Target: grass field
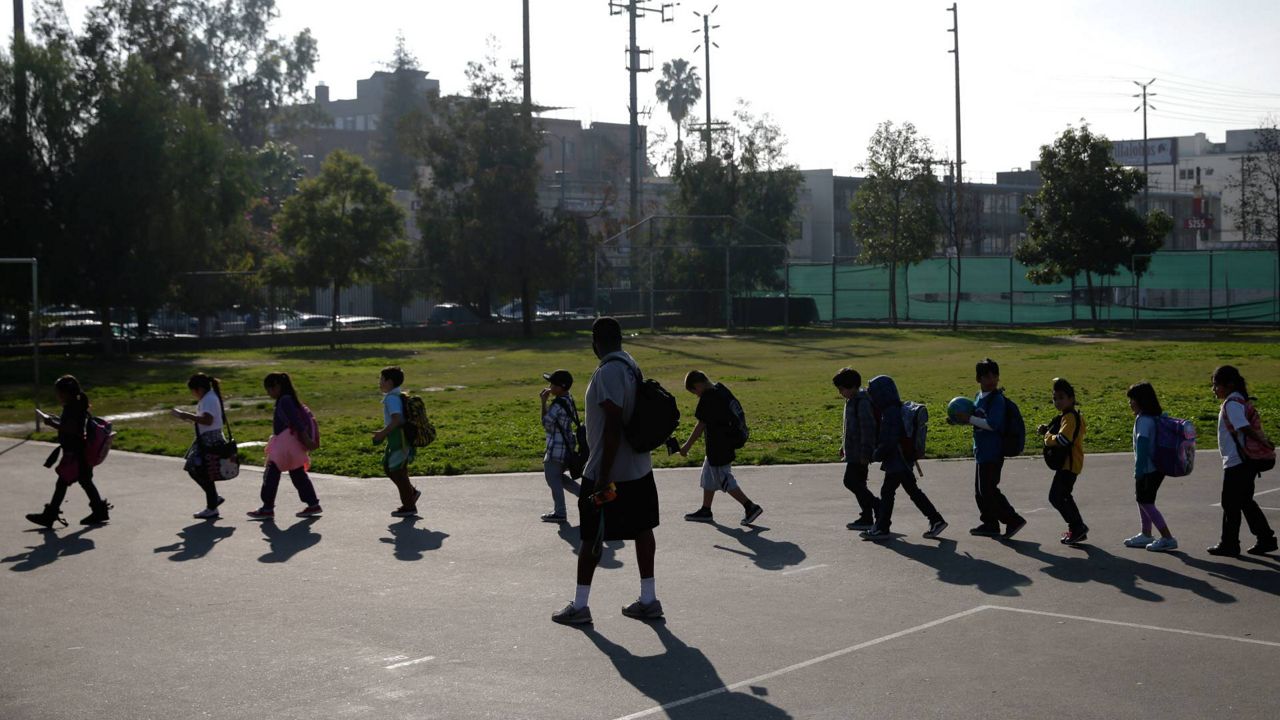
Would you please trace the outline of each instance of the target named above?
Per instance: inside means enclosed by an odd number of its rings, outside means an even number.
[[[1266,426],[1274,431],[1280,418],[1280,333],[1261,331],[1225,333],[1170,332],[1076,336],[1065,330],[985,331],[886,330],[874,329],[743,335],[635,335],[626,340],[648,377],[656,377],[678,397],[685,415],[680,432],[690,432],[695,398],[683,390],[683,373],[696,367],[730,386],[744,404],[752,430],[752,442],[739,453],[739,465],[835,461],[840,444],[841,402],[829,379],[843,365],[853,366],[867,379],[882,372],[895,376],[904,398],[926,402],[931,408],[930,457],[968,457],[970,433],[942,422],[945,403],[956,394],[974,395],[974,361],[988,355],[1002,364],[1002,384],[1021,407],[1030,430],[1052,417],[1050,379],[1063,375],[1074,383],[1088,427],[1088,452],[1129,450],[1132,419],[1123,393],[1133,381],[1152,380],[1168,413],[1197,421],[1203,447],[1215,447],[1216,402],[1209,389],[1208,375],[1217,364],[1235,363],[1250,382]],[[440,436],[414,463],[417,475],[540,470],[543,443],[538,400],[542,372],[562,367],[574,372],[579,403],[595,363],[587,334],[547,336],[530,341],[476,341],[328,349],[294,348],[121,358],[44,356],[43,407],[53,406],[52,379],[71,372],[84,382],[97,414],[145,413],[193,403],[184,385],[189,373],[199,370],[216,374],[224,383],[229,418],[239,441],[267,439],[272,406],[260,383],[266,372],[289,371],[303,399],[318,415],[325,447],[313,455],[313,470],[355,476],[380,475],[380,451],[368,436],[381,425],[377,380],[380,367],[394,363],[406,370],[406,389],[423,395]],[[162,413],[118,421],[118,448],[180,456],[192,438],[192,428]],[[0,425],[30,422],[30,359],[0,360]],[[662,466],[701,464],[701,444],[688,459],[654,454]]]

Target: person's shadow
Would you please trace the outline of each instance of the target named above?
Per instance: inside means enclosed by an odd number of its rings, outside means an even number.
[[[264,541],[269,543],[271,550],[259,558],[260,563],[275,563],[286,562],[298,553],[319,543],[321,539],[321,534],[311,532],[311,527],[320,519],[316,517],[309,517],[299,521],[283,531],[270,518],[261,522],[261,529],[264,535]]]
[[[1148,564],[1113,554],[1093,545],[1085,544],[1077,546],[1084,551],[1085,556],[1065,557],[1045,552],[1037,542],[1009,540],[1005,543],[1021,555],[1046,563],[1041,571],[1058,580],[1075,583],[1096,582],[1108,585],[1133,598],[1151,602],[1160,602],[1165,599],[1162,595],[1138,584],[1139,579],[1145,584],[1187,590],[1216,603],[1236,603],[1236,597],[1219,590],[1207,581],[1181,574],[1156,565]],[[1167,553],[1184,558],[1182,553]],[[1139,549],[1133,552],[1147,552]]]
[[[1032,582],[1031,578],[1010,569],[987,560],[976,558],[966,552],[962,554],[957,552],[958,543],[953,539],[940,538],[936,545],[918,545],[895,538],[879,545],[903,556],[921,563],[936,570],[938,580],[954,585],[970,585],[987,594],[1008,597],[1020,596],[1018,588],[1029,586]]]
[[[715,528],[723,534],[733,538],[749,551],[745,551],[716,544],[715,548],[749,558],[761,569],[774,571],[801,564],[807,557],[805,551],[796,544],[789,541],[774,541],[760,534],[770,528],[759,526],[731,528],[714,523]]]
[[[380,538],[379,542],[393,545],[395,558],[404,561],[411,561],[422,560],[424,552],[433,550],[440,549],[445,538],[450,537],[447,533],[416,527],[419,517],[405,517],[400,521],[389,525],[388,529],[392,536],[388,538]]]
[[[1245,567],[1235,564],[1202,559],[1177,552],[1177,557],[1189,566],[1208,573],[1214,577],[1227,580],[1260,591],[1280,596],[1280,565],[1276,564],[1273,558],[1262,559],[1262,557],[1242,555],[1237,559],[1256,565],[1258,567]]]
[[[712,664],[703,652],[686,644],[673,634],[662,619],[645,623],[658,635],[664,649],[663,654],[654,656],[635,656],[630,650],[611,641],[589,626],[584,626],[584,633],[598,649],[610,659],[621,677],[659,705],[665,706],[666,717],[671,719],[706,720],[717,718],[736,720],[781,720],[791,718],[789,714],[757,696],[767,694],[767,688],[752,686],[752,694],[725,690],[725,684]],[[716,689],[722,691],[697,700],[687,699]]]
[[[601,547],[601,554],[597,567],[605,569],[615,569],[623,567],[623,562],[616,556],[616,550],[626,545],[621,541],[605,541]],[[558,524],[558,536],[571,547],[575,556],[581,552],[580,526],[571,526],[568,521]]]
[[[216,525],[214,521],[197,523],[183,528],[177,535],[181,540],[170,545],[154,548],[153,553],[174,553],[167,558],[172,561],[185,561],[205,557],[217,543],[230,537],[235,531],[234,527]]]
[[[26,547],[28,551],[0,559],[4,563],[15,563],[9,570],[19,572],[26,572],[50,564],[59,558],[79,554],[96,548],[94,541],[84,535],[95,528],[91,526],[63,535],[51,530],[32,530],[41,533],[43,544]]]

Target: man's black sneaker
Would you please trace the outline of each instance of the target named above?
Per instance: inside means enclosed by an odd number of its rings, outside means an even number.
[[[875,528],[861,533],[860,534],[861,539],[867,541],[882,542],[892,538],[892,534],[887,530]]]
[[[1206,551],[1210,555],[1222,557],[1235,557],[1240,554],[1240,550],[1239,546],[1226,545],[1221,542],[1213,546],[1209,547]]]
[[[874,525],[874,518],[867,516],[860,516],[856,521],[846,524],[846,528],[850,530],[861,531],[871,529]]]
[[[1279,549],[1276,537],[1265,539],[1259,539],[1256,544],[1247,550],[1248,554],[1259,555],[1264,555],[1273,552]]]
[[[999,527],[995,526],[980,525],[970,529],[969,533],[974,536],[997,537],[1001,534]]]
[[[743,518],[740,524],[745,525],[749,525],[759,518],[763,511],[763,508],[757,504],[753,504],[750,508],[746,510]]]
[[[1011,539],[1021,530],[1026,526],[1027,522],[1024,518],[1017,518],[1016,520],[1006,526],[1006,529],[1003,535],[1003,539]]]
[[[694,512],[689,513],[684,516],[687,521],[702,522],[713,522],[713,514],[711,510],[705,506]]]

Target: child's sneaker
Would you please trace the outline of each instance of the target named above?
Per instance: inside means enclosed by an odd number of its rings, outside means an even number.
[[[1273,536],[1266,539],[1260,539],[1251,547],[1246,551],[1250,554],[1257,555],[1265,555],[1280,549],[1276,538]]]
[[[743,518],[740,523],[742,525],[750,525],[759,518],[763,511],[763,508],[757,504],[753,504],[750,508],[746,510]]]
[[[713,522],[713,513],[708,507],[703,507],[695,512],[689,513],[684,516],[687,521],[700,522]]]
[[[396,517],[415,517],[417,514],[416,507],[401,506],[401,507],[391,513],[391,516]]]
[[[944,520],[940,520],[931,524],[929,529],[922,536],[927,539],[935,539],[940,536],[943,531],[948,527],[948,523]]]
[[[219,511],[215,508],[206,508],[193,514],[193,517],[197,519],[215,519],[220,517]]]
[[[1084,542],[1088,537],[1087,528],[1077,531],[1073,531],[1069,530],[1065,533],[1063,535],[1060,542],[1065,545],[1076,545]]]
[[[296,517],[305,518],[318,516],[323,513],[320,505],[316,504],[317,505],[311,505],[296,513]]]
[[[860,533],[861,539],[865,541],[881,542],[891,539],[892,535],[888,530],[873,528],[870,530]]]
[[[638,600],[627,606],[623,607],[621,611],[623,615],[632,618],[645,620],[652,619],[658,619],[664,617],[662,606],[660,601],[656,599],[647,604],[642,603]]]
[[[1002,539],[1011,539],[1026,526],[1027,522],[1025,518],[1019,518],[1007,525]]]
[[[257,510],[248,511],[246,514],[250,519],[257,520],[267,520],[275,518],[273,509],[267,508],[261,508]]]
[[[1162,537],[1152,542],[1146,546],[1146,550],[1154,552],[1164,552],[1170,550],[1177,549],[1178,544],[1175,538],[1171,537]]]
[[[999,526],[994,526],[980,525],[970,529],[970,534],[974,536],[991,537],[998,537],[1001,533]]]
[[[861,516],[856,520],[846,525],[846,529],[857,531],[863,531],[871,529],[874,525],[874,518],[869,516]]]
[[[1144,548],[1153,542],[1154,538],[1144,533],[1140,533],[1125,540],[1123,544],[1127,547],[1132,548]]]
[[[556,512],[551,512],[545,513],[540,516],[541,521],[549,523],[564,523],[567,519],[566,514]]]
[[[567,604],[565,608],[552,614],[551,619],[558,624],[571,625],[592,624],[592,617],[589,607],[575,608],[572,602]]]

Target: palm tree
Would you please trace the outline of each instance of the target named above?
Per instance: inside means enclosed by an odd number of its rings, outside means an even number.
[[[677,134],[675,167],[678,172],[683,162],[683,149],[681,135],[681,125],[689,110],[701,97],[701,80],[696,71],[696,66],[691,66],[687,60],[678,58],[664,63],[662,69],[662,78],[656,82],[656,92],[658,100],[666,103],[668,111],[676,126]]]

